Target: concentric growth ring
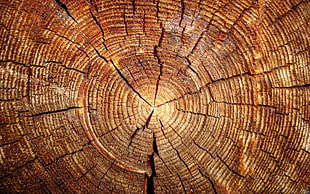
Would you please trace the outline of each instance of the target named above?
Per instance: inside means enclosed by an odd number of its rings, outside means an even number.
[[[188,71],[195,71],[190,69],[189,64],[183,64],[184,60],[171,58],[168,62],[158,61],[159,53],[139,54],[122,59],[117,62],[111,61],[104,66],[104,72],[90,82],[88,86],[83,85],[80,93],[83,98],[85,106],[91,105],[91,110],[85,109],[84,116],[88,117],[85,127],[91,138],[95,140],[100,148],[124,167],[139,172],[150,172],[149,158],[157,148],[154,148],[154,143],[159,147],[166,146],[167,142],[162,141],[154,142],[157,138],[159,140],[169,138],[172,143],[174,141],[179,143],[177,139],[180,138],[184,141],[190,141],[201,129],[206,116],[201,113],[195,114],[189,110],[184,109],[181,107],[192,107],[196,110],[206,110],[206,104],[202,104],[202,100],[206,101],[210,101],[210,97],[200,90]],[[184,70],[180,70],[175,64],[182,65]],[[197,99],[192,99],[194,95]],[[200,118],[195,118],[200,114]]]
[[[32,192],[37,193],[66,193],[70,192],[91,193],[301,193],[310,185],[309,152],[310,126],[309,31],[310,5],[308,0],[102,0],[21,0],[0,2],[0,162],[3,167],[0,171],[0,193]]]

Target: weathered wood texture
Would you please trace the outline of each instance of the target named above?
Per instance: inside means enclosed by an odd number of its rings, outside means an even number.
[[[0,193],[24,192],[29,193],[187,193],[303,193],[309,191],[310,177],[310,38],[310,4],[308,0],[153,0],[44,0],[1,0],[0,5],[0,127]]]

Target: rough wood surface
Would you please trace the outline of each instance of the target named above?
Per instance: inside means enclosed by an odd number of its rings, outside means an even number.
[[[310,4],[307,0],[118,0],[1,0],[0,5],[0,116],[0,193],[26,192],[31,193],[307,193],[310,185],[310,73]]]

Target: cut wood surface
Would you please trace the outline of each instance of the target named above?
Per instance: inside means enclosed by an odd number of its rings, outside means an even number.
[[[231,193],[310,193],[310,0],[120,0],[0,0],[0,193]]]

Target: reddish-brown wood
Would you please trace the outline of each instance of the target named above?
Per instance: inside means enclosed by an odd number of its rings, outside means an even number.
[[[231,1],[205,0],[45,0],[8,0],[0,2],[0,115],[0,193],[234,193],[308,193],[310,185],[310,88],[309,26],[310,4],[308,0],[235,0]]]

